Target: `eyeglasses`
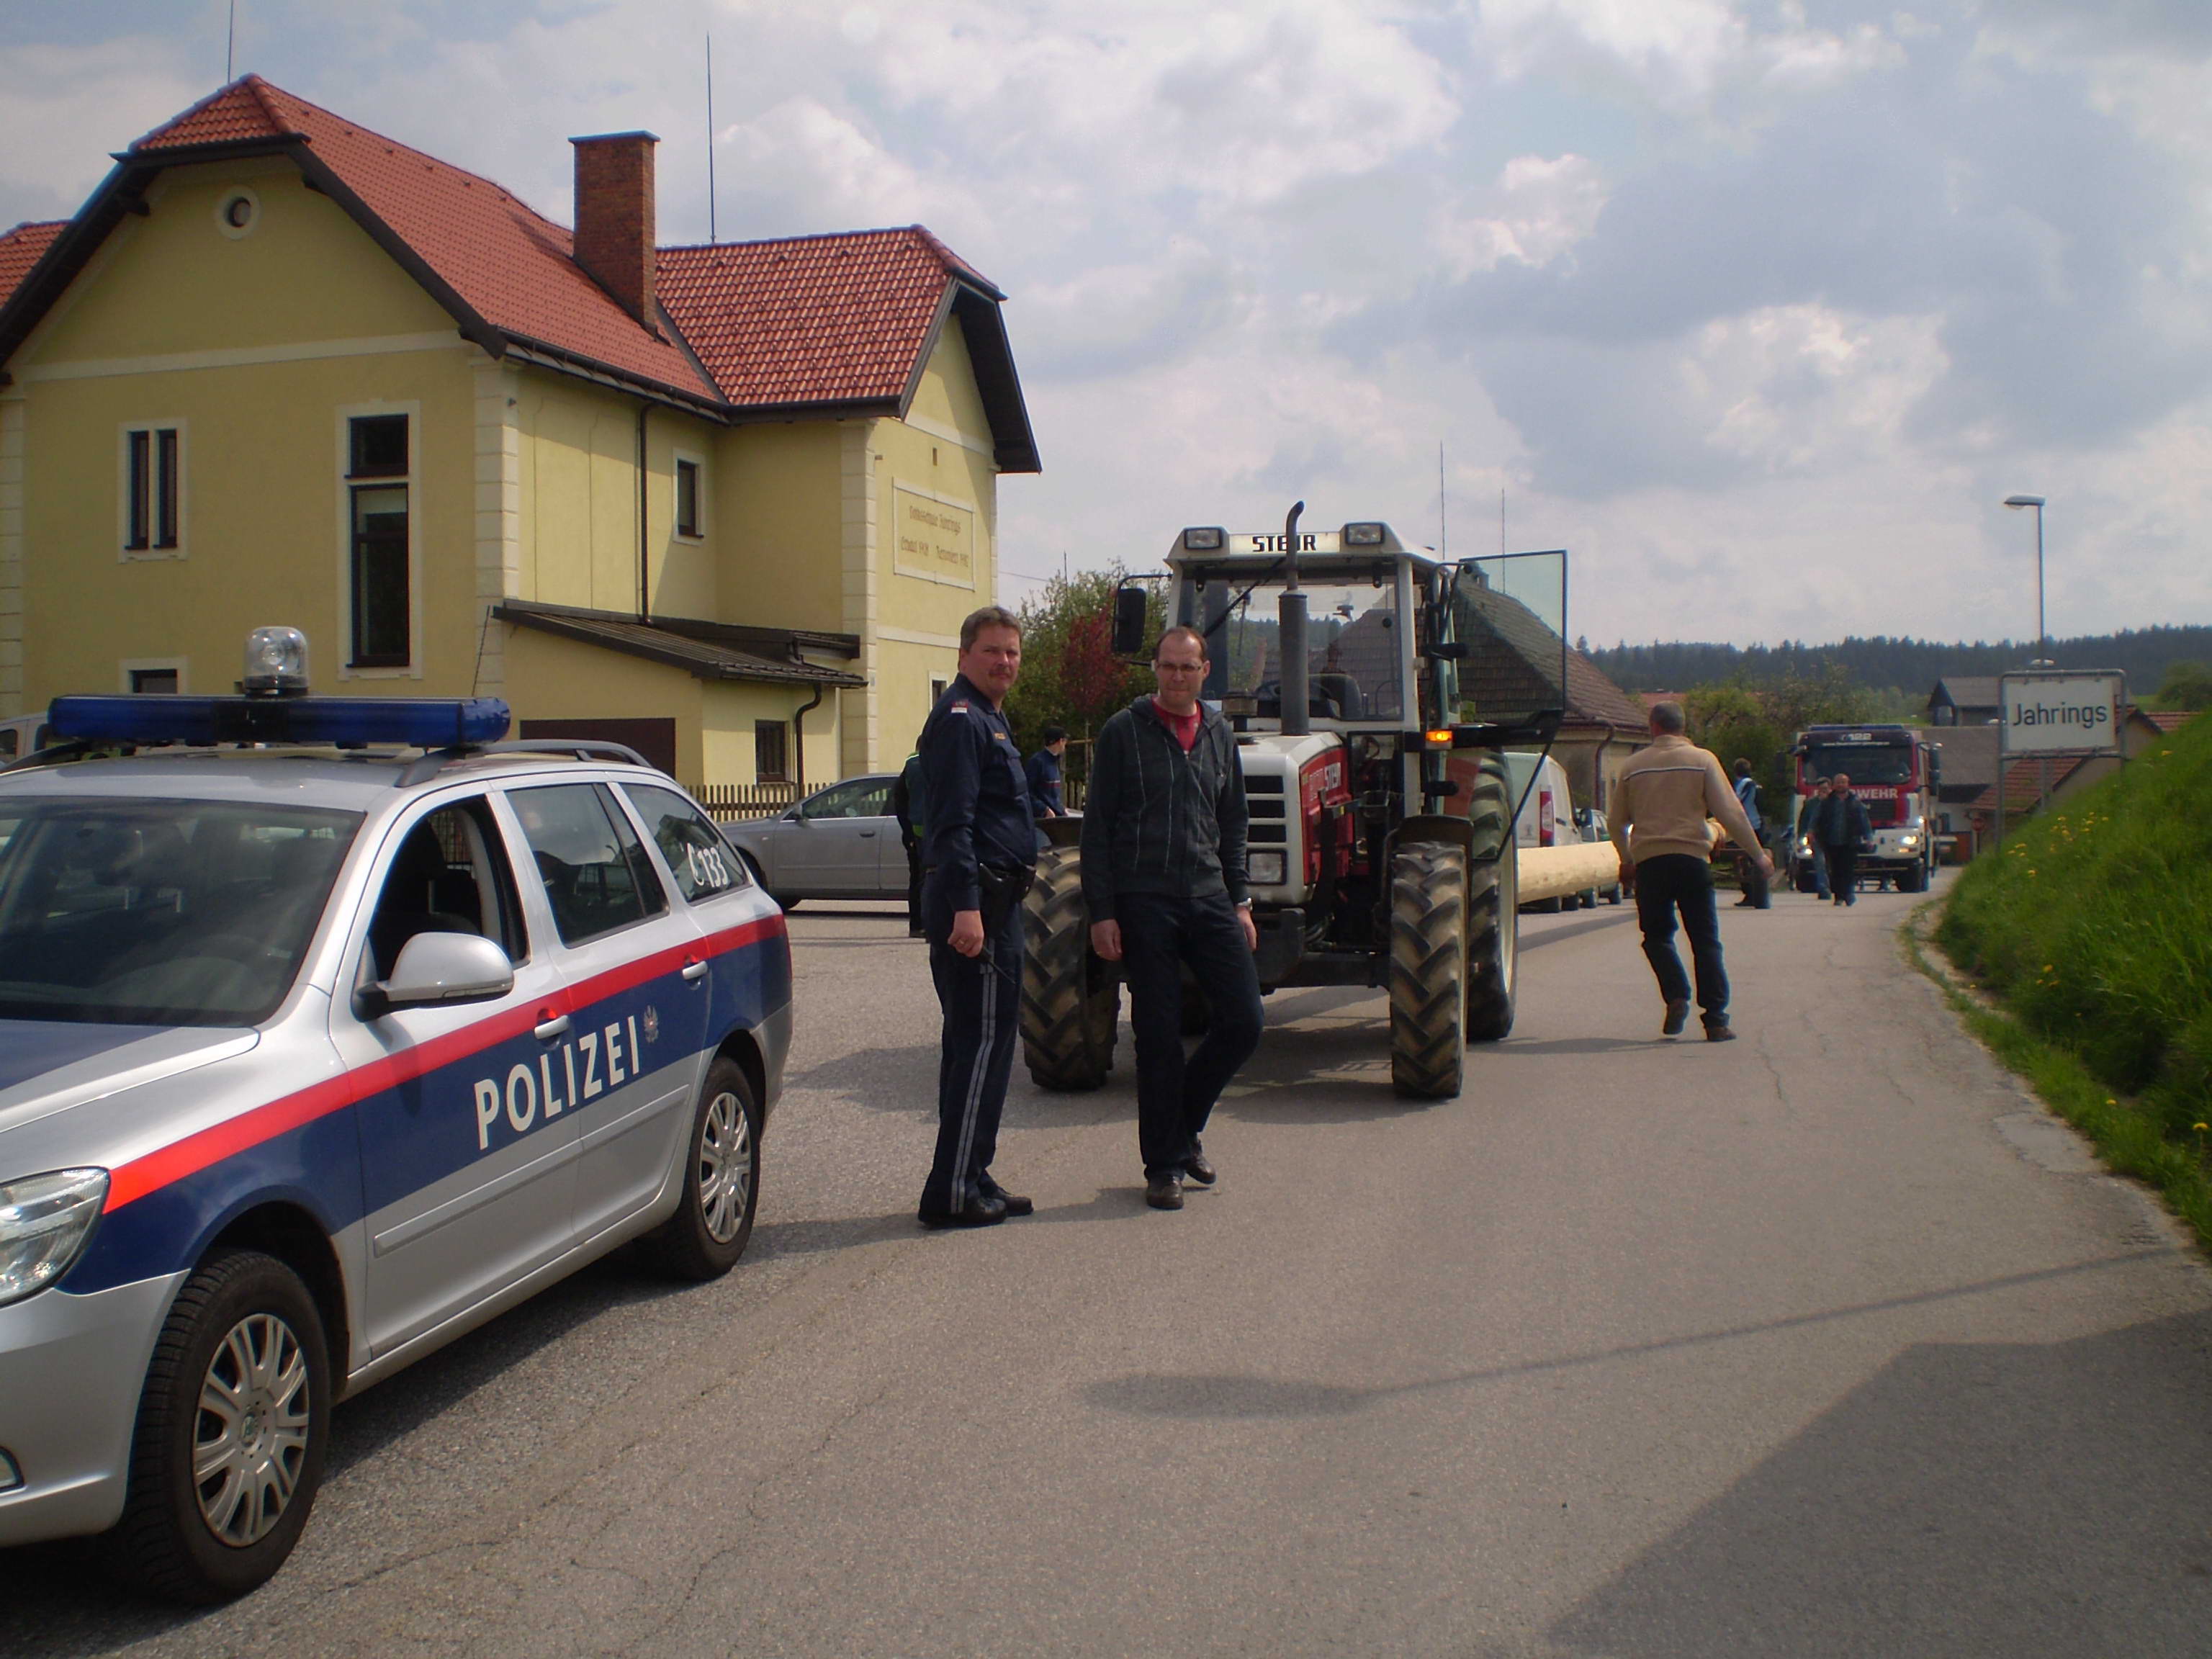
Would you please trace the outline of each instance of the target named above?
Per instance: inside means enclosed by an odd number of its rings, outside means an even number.
[[[1203,673],[1209,665],[1202,661],[1196,663],[1180,663],[1156,662],[1153,665],[1156,673]]]

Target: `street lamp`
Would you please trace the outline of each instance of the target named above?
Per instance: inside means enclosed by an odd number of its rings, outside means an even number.
[[[2008,508],[2034,508],[2036,520],[2038,601],[2038,665],[2049,665],[2045,618],[2044,561],[2044,538],[2043,522],[2045,498],[2039,495],[2016,495],[2006,497],[2002,504]]]

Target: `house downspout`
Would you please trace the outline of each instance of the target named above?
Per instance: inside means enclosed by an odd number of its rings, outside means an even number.
[[[793,723],[793,775],[798,795],[802,799],[806,792],[804,756],[804,716],[821,705],[826,695],[826,684],[817,681],[812,699],[795,712]]]
[[[637,516],[638,520],[638,619],[641,623],[650,623],[648,539],[647,421],[651,404],[641,401],[638,409],[636,445],[638,485]]]

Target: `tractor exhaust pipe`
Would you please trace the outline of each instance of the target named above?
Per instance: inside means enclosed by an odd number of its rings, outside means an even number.
[[[1297,526],[1305,504],[1301,501],[1293,505],[1286,517],[1284,536],[1287,586],[1279,599],[1279,729],[1284,735],[1304,735],[1310,732],[1307,597],[1299,586],[1297,570]]]

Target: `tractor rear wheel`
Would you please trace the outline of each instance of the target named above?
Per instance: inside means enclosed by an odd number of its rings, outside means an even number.
[[[1506,781],[1486,767],[1476,781],[1470,805],[1476,857],[1468,872],[1467,995],[1467,1040],[1471,1042],[1498,1042],[1509,1035],[1514,1022],[1517,975],[1517,845],[1504,827],[1510,823]]]
[[[1024,901],[1026,946],[1021,981],[1020,1025],[1025,1062],[1035,1082],[1042,1088],[1065,1091],[1093,1091],[1102,1085],[1111,1068],[1119,1012],[1119,984],[1114,966],[1098,958],[1090,949],[1088,914],[1082,896],[1079,848],[1054,846],[1039,854],[1034,882]]]
[[[1392,1080],[1399,1093],[1417,1097],[1442,1098],[1459,1094],[1462,1080],[1467,1009],[1467,860],[1462,848],[1440,842],[1399,846],[1390,860],[1390,933],[1388,981],[1390,1007]]]

